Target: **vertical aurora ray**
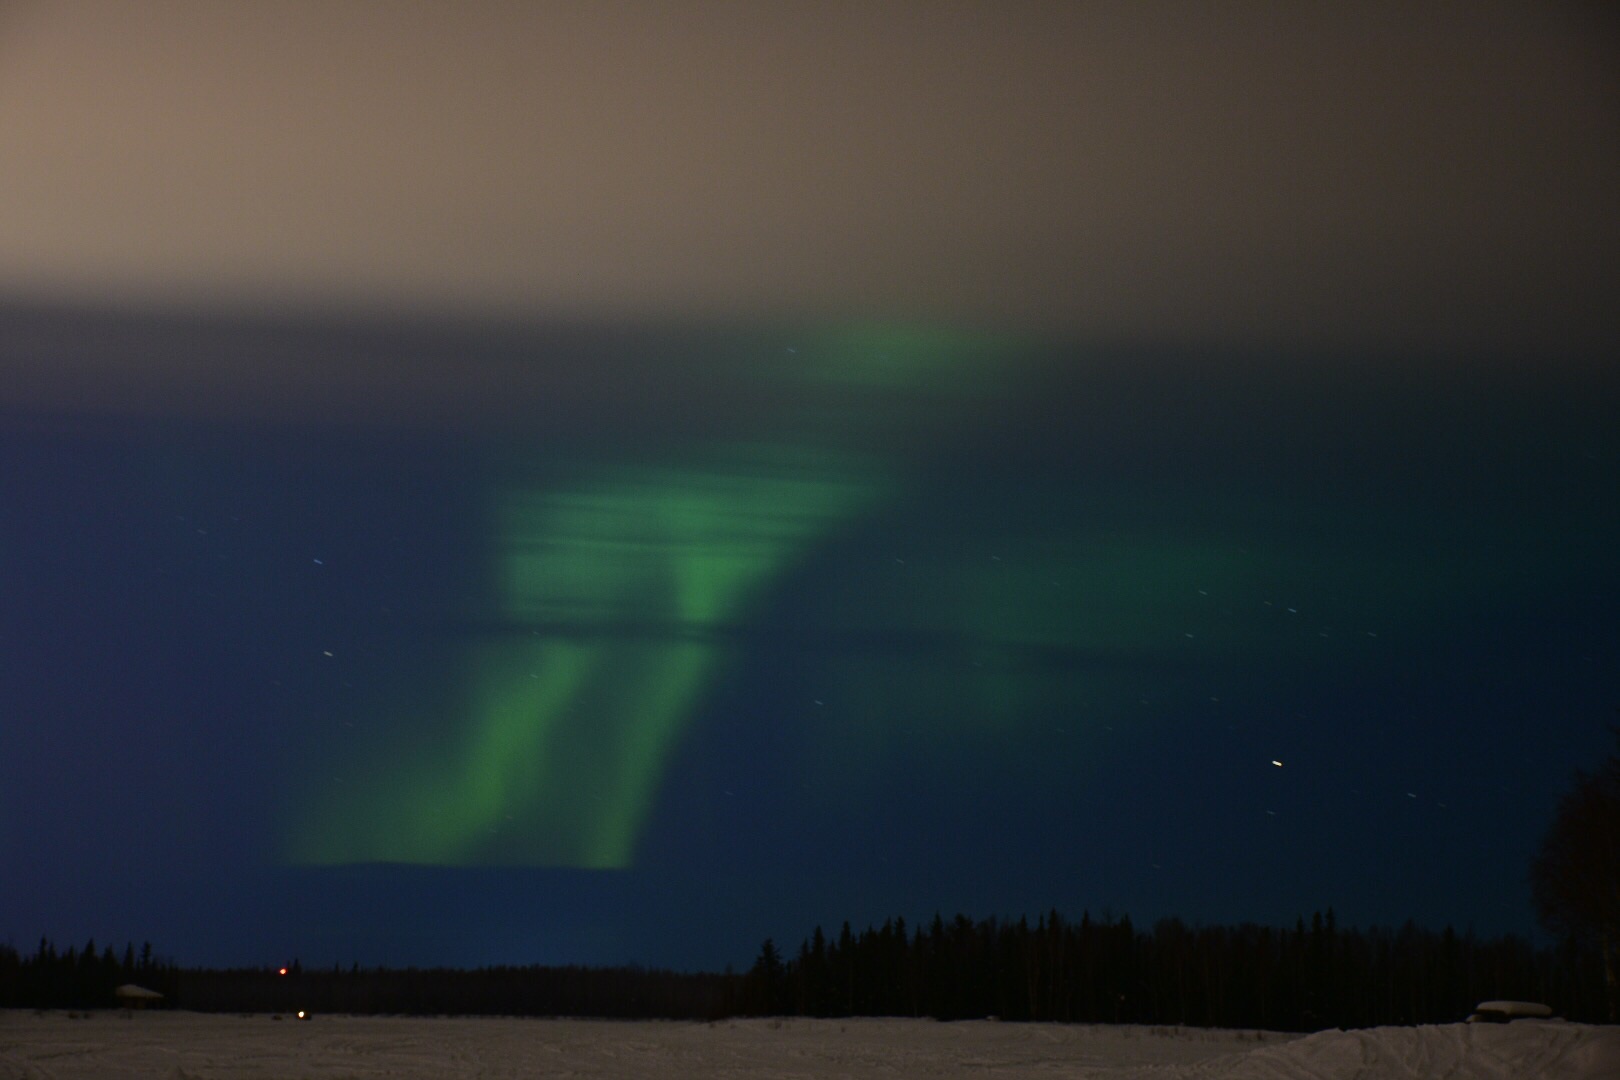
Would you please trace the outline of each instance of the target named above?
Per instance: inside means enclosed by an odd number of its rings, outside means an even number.
[[[303,807],[287,849],[292,861],[319,864],[378,861],[455,865],[504,864],[628,868],[671,751],[734,656],[736,634],[779,581],[835,533],[888,499],[904,472],[909,442],[940,420],[941,404],[965,399],[998,351],[985,341],[939,332],[873,328],[832,332],[792,354],[792,366],[738,377],[782,379],[805,392],[784,415],[751,419],[752,434],[677,451],[669,462],[594,465],[563,482],[496,481],[490,486],[492,629],[465,644],[465,713],[447,742],[379,763],[360,784],[336,784]],[[931,406],[908,418],[885,404],[925,380]],[[887,455],[847,447],[884,445]]]
[[[728,633],[743,623],[768,586],[836,525],[877,498],[880,487],[850,463],[825,454],[812,463],[788,463],[756,448],[725,457],[748,466],[611,470],[583,491],[508,493],[500,498],[503,616],[527,631],[538,656],[559,640],[575,641],[593,659],[593,676],[572,691],[572,708],[528,714],[525,724],[552,732],[549,741],[570,749],[540,787],[558,796],[550,812],[565,817],[569,807],[589,808],[573,819],[567,864],[600,868],[629,866],[640,827],[673,744],[729,658]]]

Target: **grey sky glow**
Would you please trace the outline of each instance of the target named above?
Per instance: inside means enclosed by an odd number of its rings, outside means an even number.
[[[1096,339],[1189,344],[1416,347],[1487,353],[1519,345],[1590,352],[1620,343],[1613,282],[1620,279],[1620,87],[1613,62],[1614,22],[1594,8],[1541,5],[1144,5],[899,3],[481,4],[16,4],[0,22],[0,291],[23,300],[187,309],[418,311],[515,318],[946,318]]]

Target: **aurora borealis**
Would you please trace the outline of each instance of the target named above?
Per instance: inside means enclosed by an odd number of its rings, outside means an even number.
[[[1617,462],[1613,379],[1575,371],[1529,381],[1513,372],[1200,371],[1176,358],[1081,356],[1054,345],[869,327],[714,335],[702,377],[723,407],[622,429],[582,417],[559,433],[400,433],[281,428],[12,426],[6,444],[14,492],[5,517],[12,595],[10,693],[50,723],[10,730],[9,844],[26,866],[49,856],[17,823],[37,820],[64,768],[77,775],[89,851],[154,897],[170,879],[206,882],[257,921],[249,941],[295,935],[328,952],[459,960],[521,947],[548,957],[719,963],[733,928],[941,906],[1017,910],[1047,901],[1198,918],[1283,918],[1321,893],[1358,919],[1451,918],[1523,929],[1525,901],[1498,878],[1538,832],[1534,809],[1581,754],[1602,747],[1620,521],[1606,492]],[[860,348],[890,358],[903,340],[921,352],[872,380],[837,375]],[[653,338],[604,338],[594,362],[618,376]]]
[[[496,483],[488,494],[496,639],[467,647],[467,712],[456,718],[460,747],[434,747],[422,763],[383,761],[375,781],[343,785],[310,815],[289,850],[294,861],[544,865],[604,869],[628,869],[670,751],[737,650],[734,637],[766,599],[774,583],[802,563],[819,543],[881,501],[903,467],[893,438],[906,425],[891,414],[885,436],[891,461],[833,446],[829,421],[801,404],[770,420],[770,429],[806,442],[706,445],[689,466],[607,464],[561,482],[559,490]],[[970,367],[1013,360],[968,336],[890,327],[867,327],[814,336],[805,349],[791,348],[766,378],[801,380],[856,397],[874,392],[935,399],[921,418],[936,425],[947,403],[959,412]],[[836,414],[842,439],[874,440],[861,408]],[[919,395],[919,381],[954,387]]]
[[[719,969],[822,923],[1084,912],[1282,924],[1331,905],[1342,922],[1535,933],[1523,872],[1565,780],[1608,750],[1620,659],[1620,302],[1620,99],[1613,15],[1589,5],[1044,4],[1039,2],[435,4],[74,3],[0,8],[0,891],[0,939],[148,940],[186,964],[626,963]]]

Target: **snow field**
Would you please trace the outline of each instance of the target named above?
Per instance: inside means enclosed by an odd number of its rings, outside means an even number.
[[[918,1077],[1074,1078],[1078,1080],[1370,1080],[1613,1080],[1620,1075],[1620,1028],[1532,1021],[1503,1025],[1451,1025],[1295,1035],[1160,1027],[931,1022],[920,1020],[733,1020],[711,1024],[498,1018],[318,1017],[311,1021],[171,1012],[69,1014],[0,1013],[0,1080],[84,1080],[118,1077],[175,1080],[363,1080],[367,1078],[690,1077],[801,1080]]]

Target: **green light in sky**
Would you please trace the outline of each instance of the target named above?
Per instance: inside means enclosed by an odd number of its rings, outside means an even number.
[[[628,866],[672,749],[733,657],[732,638],[780,580],[841,527],[881,506],[904,474],[906,433],[922,434],[941,422],[940,401],[964,401],[995,365],[997,344],[940,330],[872,326],[826,333],[792,350],[779,366],[746,377],[787,379],[808,392],[782,416],[743,418],[738,426],[756,433],[751,440],[723,439],[679,452],[677,462],[597,464],[562,483],[498,482],[491,488],[492,578],[498,634],[466,645],[465,715],[448,737],[383,764],[371,781],[335,787],[305,815],[289,849],[296,862],[387,861],[444,864],[506,863],[608,868]],[[845,449],[850,423],[877,429],[890,457]],[[880,407],[875,398],[930,383],[909,411]],[[838,416],[812,391],[831,386],[844,398]]]
[[[866,327],[803,340],[763,369],[730,376],[771,380],[793,392],[738,397],[777,402],[772,414],[717,418],[713,441],[664,448],[655,462],[623,449],[563,448],[528,473],[512,467],[488,482],[487,595],[477,634],[457,640],[445,661],[457,688],[442,709],[420,708],[390,718],[396,741],[300,805],[286,851],[298,863],[382,862],[630,867],[671,756],[720,683],[745,677],[740,636],[792,574],[842,535],[868,526],[899,554],[840,568],[835,586],[801,600],[792,617],[827,648],[799,664],[829,707],[782,711],[813,735],[808,765],[845,778],[933,744],[971,769],[995,752],[1024,753],[1022,741],[994,738],[1019,724],[1086,725],[1141,703],[1149,688],[1186,682],[1188,695],[1240,709],[1268,700],[1282,680],[1329,655],[1342,677],[1377,651],[1394,611],[1410,626],[1485,575],[1483,566],[1412,534],[1421,518],[1349,521],[1331,540],[1301,547],[1290,517],[1311,511],[1309,497],[1221,488],[1139,505],[1126,482],[1110,494],[1107,467],[1089,470],[1084,491],[1071,476],[1022,476],[966,521],[949,470],[912,469],[939,436],[992,398],[1013,345],[925,330]],[[1303,584],[1314,594],[1296,608],[1293,598]]]
[[[782,374],[802,384],[821,383],[867,391],[904,391],[910,394],[931,385],[944,396],[959,396],[989,375],[1006,374],[1005,363],[1014,350],[1014,339],[970,334],[942,326],[872,323],[832,328],[815,336],[799,363]]]
[[[841,522],[871,503],[881,486],[863,472],[829,454],[813,462],[785,461],[781,453],[756,448],[726,455],[733,468],[611,470],[583,492],[514,493],[501,499],[501,575],[504,616],[535,634],[533,648],[542,653],[558,637],[584,648],[596,668],[591,680],[571,689],[572,709],[528,712],[521,724],[546,731],[549,742],[571,748],[600,746],[603,752],[545,775],[541,787],[564,794],[552,812],[574,815],[568,864],[597,867],[627,866],[668,754],[728,657],[727,634],[742,624],[770,584]],[[505,723],[499,715],[479,722]]]
[[[729,455],[730,468],[607,468],[576,487],[554,490],[502,489],[495,499],[496,569],[503,619],[513,632],[469,646],[471,684],[462,743],[429,763],[390,771],[391,781],[356,791],[323,813],[323,824],[295,848],[295,858],[309,862],[528,863],[603,868],[627,866],[669,751],[728,656],[727,635],[774,579],[840,521],[870,503],[879,486],[830,454],[813,463],[787,463],[780,454],[755,450]]]

